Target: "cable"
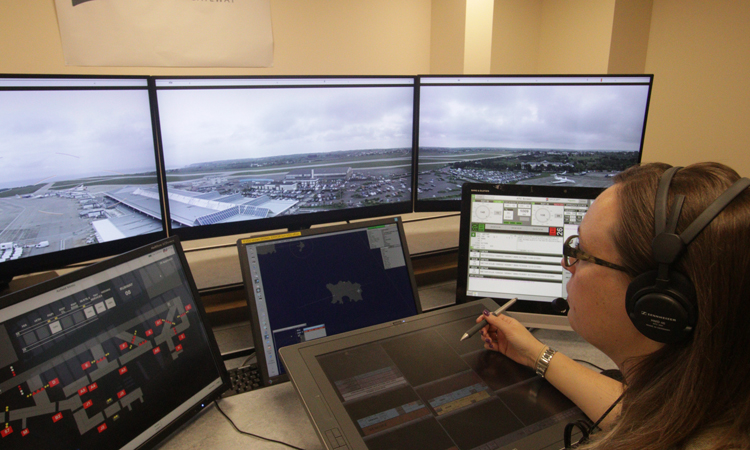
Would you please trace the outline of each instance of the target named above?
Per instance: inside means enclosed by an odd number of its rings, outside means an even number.
[[[564,431],[564,449],[573,449],[588,442],[590,436],[615,407],[617,406],[624,397],[624,391],[596,422],[592,424],[588,419],[580,420],[573,422],[567,424]],[[574,428],[578,428],[582,435],[578,442],[576,444],[572,444],[572,434]]]
[[[238,367],[245,367],[251,359],[255,359],[256,360],[252,362],[257,362],[257,356],[254,351],[241,363],[242,364]]]
[[[229,422],[236,431],[241,434],[250,436],[259,439],[274,443],[280,444],[293,449],[300,450],[305,450],[300,448],[284,442],[264,437],[251,433],[240,430],[232,420],[221,408],[217,400],[213,400],[216,406],[219,411]]]

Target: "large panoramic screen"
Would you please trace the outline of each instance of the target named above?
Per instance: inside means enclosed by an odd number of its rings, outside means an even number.
[[[158,108],[165,165],[171,227],[182,237],[187,239],[299,225],[305,225],[411,211],[414,104],[414,77],[376,78],[311,78],[156,78]]]
[[[9,76],[0,78],[0,154],[3,170],[0,185],[0,263],[4,278],[28,271],[36,271],[117,253],[165,236],[157,178],[157,161],[147,78],[112,78],[108,77],[56,78]],[[154,192],[147,202],[136,203],[129,200],[140,191]]]
[[[420,77],[419,90],[418,150],[415,211],[459,210],[461,187],[464,182],[481,182],[497,184],[565,185],[591,187],[606,187],[612,184],[612,176],[630,166],[640,162],[652,81],[652,76],[498,76]]]

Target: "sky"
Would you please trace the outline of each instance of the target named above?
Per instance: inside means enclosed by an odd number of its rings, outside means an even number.
[[[0,166],[4,170],[0,182],[0,188],[15,187],[45,182],[49,183],[94,175],[118,175],[155,169],[155,157],[148,95],[146,90],[110,90],[102,91],[68,90],[64,91],[0,91]]]
[[[194,163],[224,160],[377,148],[412,147],[413,89],[409,87],[390,87],[223,89],[183,90],[158,90],[160,124],[164,150],[165,165],[169,169],[183,167]]]
[[[525,148],[557,148],[575,150],[616,150],[639,151],[648,91],[648,85],[601,85],[522,86],[421,86],[420,98],[419,147],[502,147]]]

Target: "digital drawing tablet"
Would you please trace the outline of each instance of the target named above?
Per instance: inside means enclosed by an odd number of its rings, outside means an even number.
[[[461,335],[472,326],[483,309],[496,310],[497,304],[488,298],[405,319],[283,348],[279,351],[283,362],[319,437],[325,448],[364,450],[428,448],[438,450],[500,449],[504,450],[557,449],[561,448],[565,424],[585,417],[574,404],[532,370],[514,362],[499,353],[485,350],[479,336],[460,342]]]
[[[401,218],[396,217],[240,239],[238,245],[242,274],[249,305],[253,335],[262,381],[265,386],[288,380],[285,371],[278,358],[278,350],[282,347],[415,315],[422,312]]]

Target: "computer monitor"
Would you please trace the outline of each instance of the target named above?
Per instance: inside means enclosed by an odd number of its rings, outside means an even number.
[[[279,349],[292,344],[309,341],[380,323],[399,320],[420,313],[421,309],[401,219],[397,217],[337,226],[317,228],[288,233],[240,239],[238,244],[243,280],[247,294],[256,353],[264,385],[288,380],[287,375],[278,358]]]
[[[592,203],[604,189],[566,186],[497,185],[482,183],[465,183],[462,190],[457,283],[457,304],[488,297],[498,299],[519,298],[509,314],[529,327],[571,329],[566,316],[552,305],[555,298],[567,298],[566,286],[571,274],[561,266],[563,243],[569,236],[577,234],[578,226]]]
[[[151,448],[227,389],[229,379],[178,239],[169,238],[14,293],[2,299],[0,315],[0,423],[4,424],[0,434],[3,449],[87,449],[118,450]]]
[[[0,181],[0,272],[6,283],[16,275],[58,268],[71,264],[117,254],[166,237],[166,228],[162,219],[156,148],[147,77],[1,75],[0,80],[0,160],[4,169]],[[142,190],[151,193],[148,198],[137,196]]]
[[[412,211],[411,185],[414,139],[413,133],[415,77],[304,77],[215,78],[159,78],[155,79],[161,137],[168,188],[170,221],[173,232],[187,239],[287,228],[301,228],[316,224],[400,214]]]
[[[325,449],[409,450],[414,449],[459,450],[482,449],[515,450],[561,449],[566,424],[584,418],[582,412],[560,392],[530,369],[514,362],[497,352],[485,350],[479,336],[460,342],[461,335],[473,325],[484,309],[494,310],[498,305],[489,299],[430,312],[395,323],[388,323],[281,349],[281,358]]]
[[[461,187],[465,182],[483,182],[497,184],[563,185],[593,187],[609,187],[614,174],[640,162],[653,77],[649,75],[604,75],[584,76],[534,75],[462,76],[423,76],[419,78],[418,147],[415,182],[415,211],[459,211]]]

